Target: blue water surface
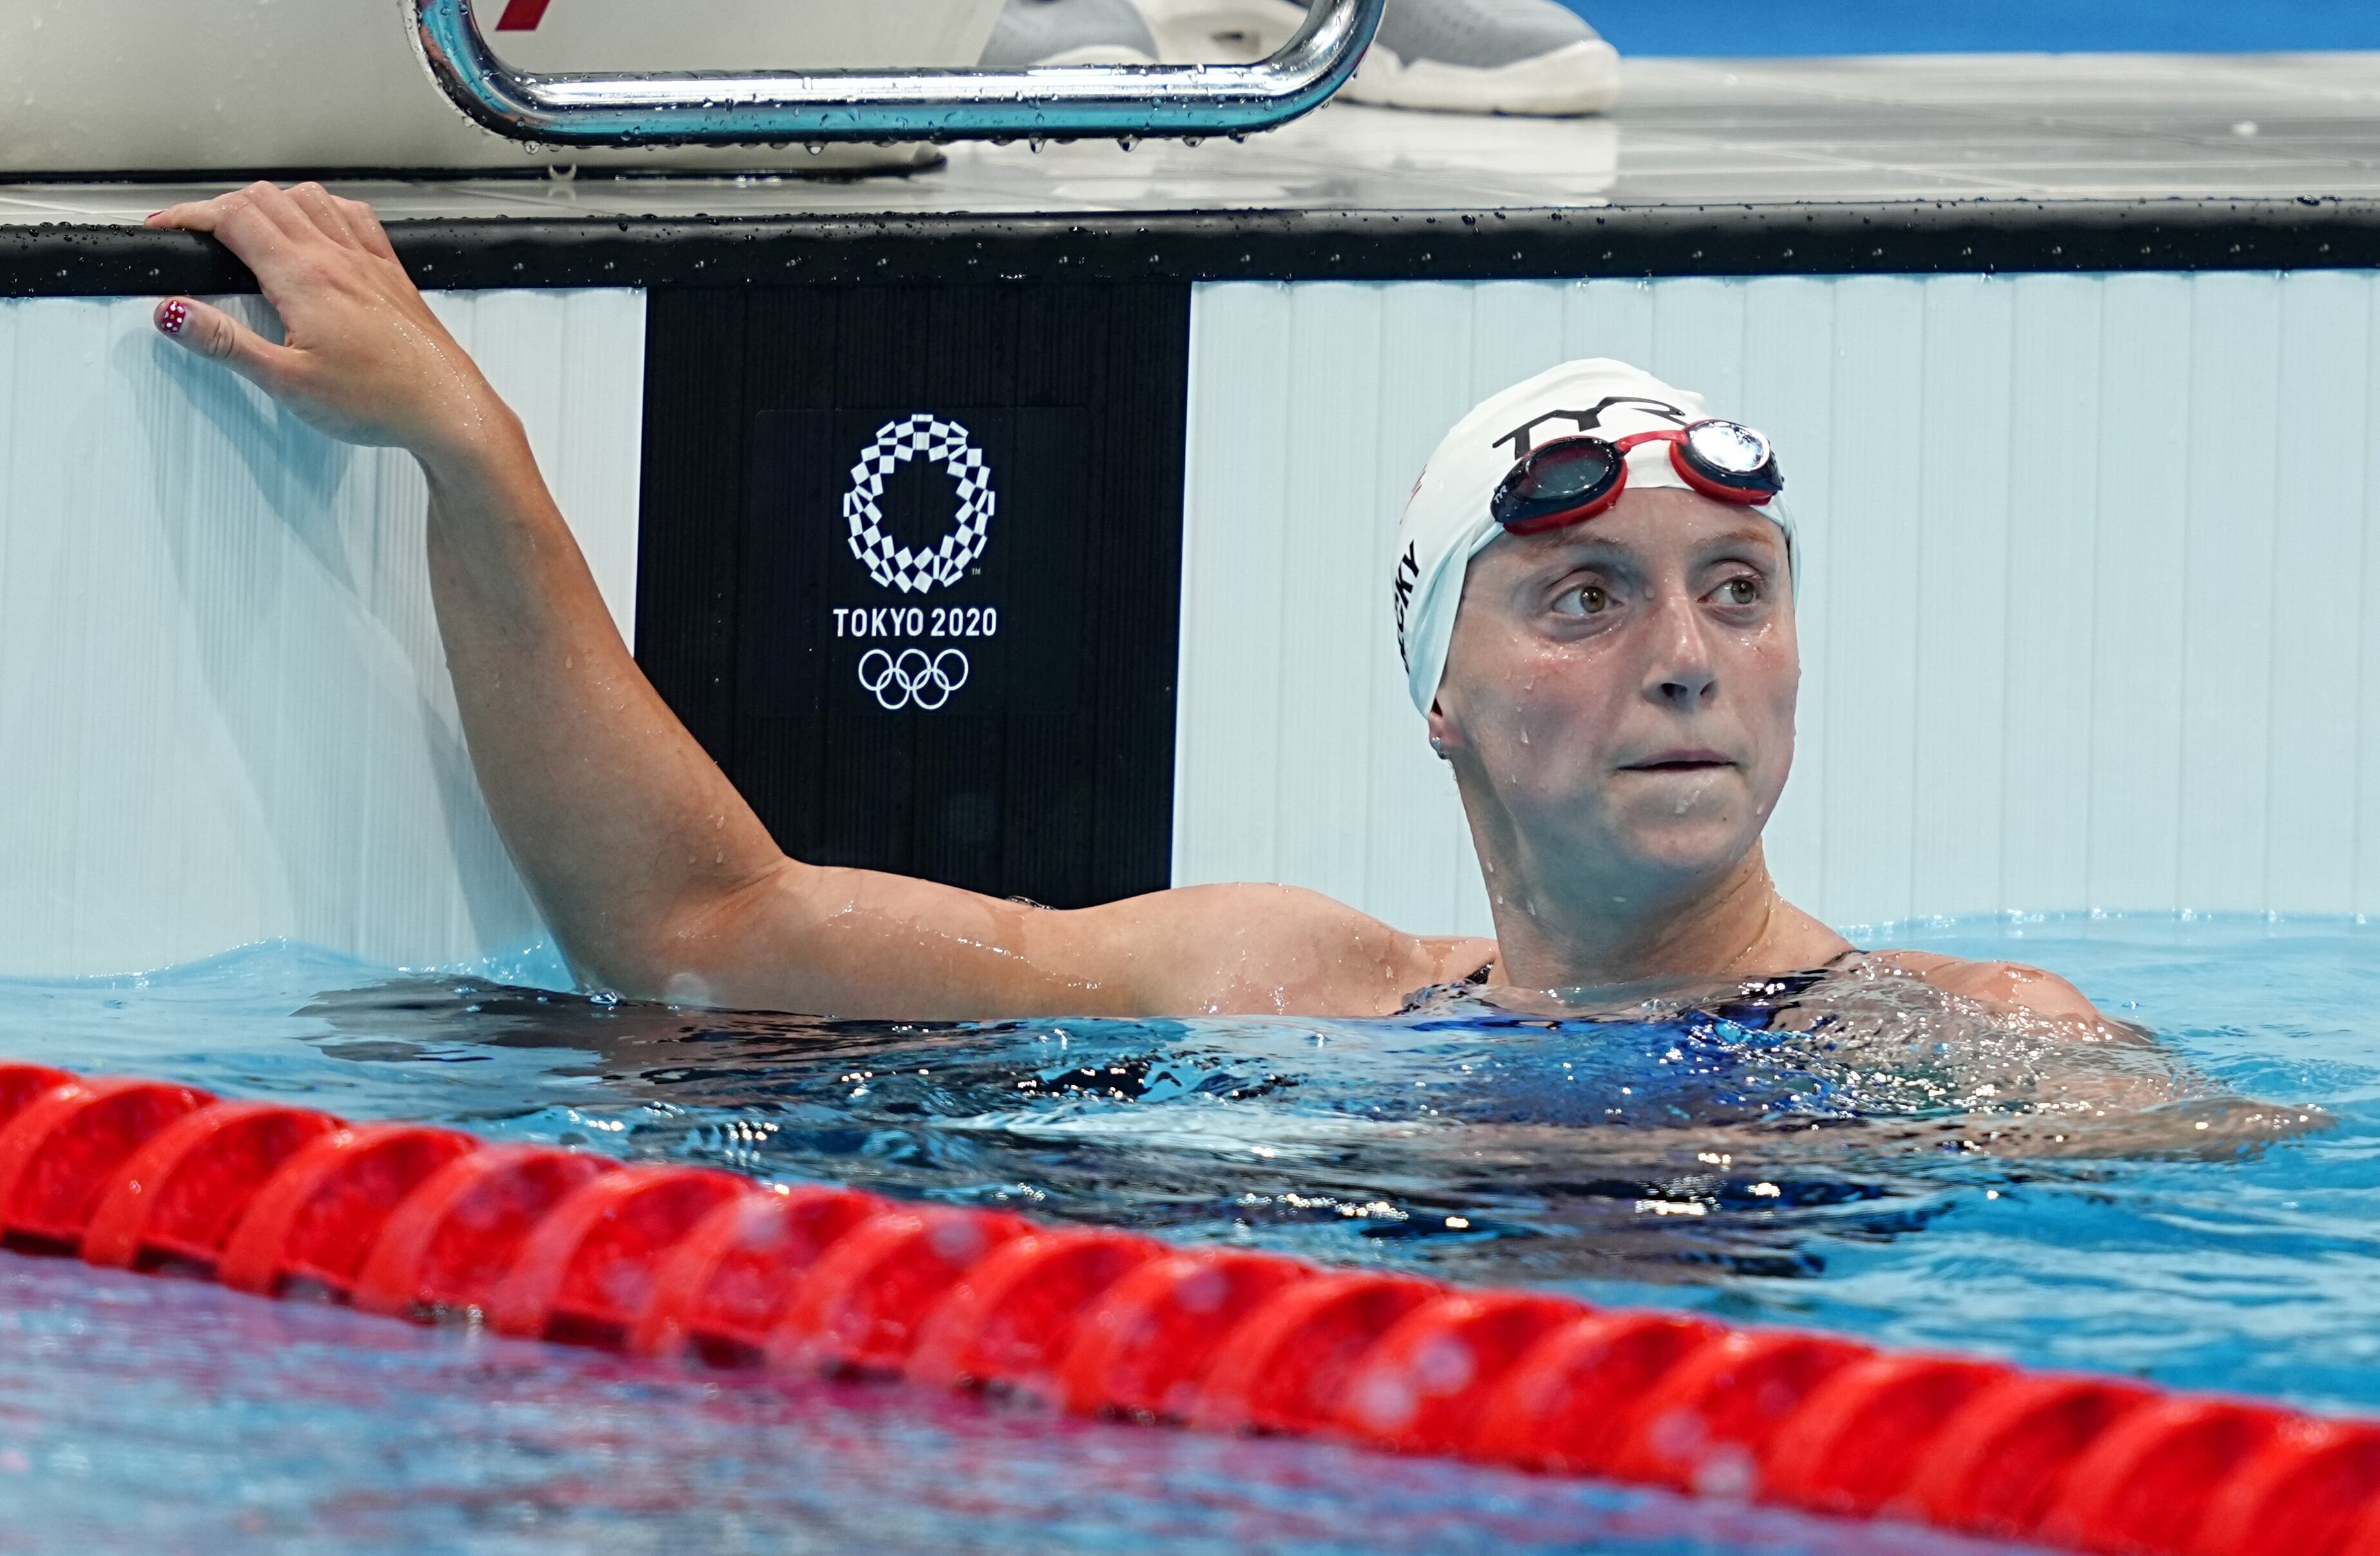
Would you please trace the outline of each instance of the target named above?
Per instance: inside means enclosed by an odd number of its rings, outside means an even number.
[[[1545,1285],[1601,1302],[1668,1307],[2285,1400],[2316,1409],[2380,1413],[2380,1243],[2369,1209],[2380,1165],[2380,932],[2345,920],[2075,917],[1900,926],[1878,940],[2047,966],[2162,1039],[2155,1088],[2070,1116],[2057,1146],[1975,1145],[2055,1091],[2037,1052],[1925,1030],[1898,1054],[1777,1028],[1756,1006],[1556,1019],[1443,1000],[1394,1021],[1062,1021],[965,1026],[834,1025],[607,1002],[559,991],[550,957],[456,973],[405,974],[274,945],[140,979],[0,985],[0,1053],[87,1069],[176,1076],[235,1096],[292,1097],[355,1117],[437,1118],[491,1135],[814,1179],[1466,1280]],[[1849,1529],[1762,1512],[1300,1443],[1216,1440],[884,1387],[708,1374],[0,1254],[0,1550],[821,1550],[1759,1552],[1974,1549],[1911,1529]],[[2229,1133],[2230,1095],[2311,1121],[2301,1134]]]
[[[2380,49],[2380,10],[2364,0],[1968,0],[1961,4],[1914,6],[1889,0],[1668,0],[1658,5],[1624,5],[1607,0],[1564,0],[1627,55],[1775,56],[1925,53],[2145,52],[2245,54]]]

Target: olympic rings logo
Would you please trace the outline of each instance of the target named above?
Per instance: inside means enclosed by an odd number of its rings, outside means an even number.
[[[930,656],[921,650],[910,647],[894,655],[881,649],[871,649],[858,661],[857,675],[860,685],[889,712],[909,705],[929,712],[940,709],[967,682],[970,666],[965,654],[957,649],[947,649]]]

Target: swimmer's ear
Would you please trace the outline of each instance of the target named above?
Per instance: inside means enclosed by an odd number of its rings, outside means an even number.
[[[1431,750],[1441,760],[1451,760],[1452,753],[1463,747],[1460,735],[1443,711],[1439,702],[1434,699],[1426,719]]]
[[[287,361],[298,354],[266,340],[217,308],[193,298],[175,297],[160,302],[152,314],[154,324],[161,334],[200,355],[222,361],[269,392],[285,381]]]

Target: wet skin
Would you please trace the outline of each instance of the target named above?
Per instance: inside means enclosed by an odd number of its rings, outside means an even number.
[[[1757,515],[1686,491],[1644,488],[1588,523],[1526,537],[1501,537],[1472,562],[1430,730],[1457,776],[1488,885],[1507,977],[1530,988],[1571,987],[1815,966],[1843,953],[1848,943],[1783,903],[1768,881],[1758,841],[1791,770],[1800,669],[1786,552],[1780,531]]]
[[[206,303],[171,298],[158,306],[158,326],[181,345],[225,363],[334,438],[408,450],[429,480],[428,559],[438,619],[474,764],[495,822],[559,943],[585,982],[624,994],[743,1008],[905,1018],[1268,1012],[1355,1015],[1393,1012],[1409,991],[1495,964],[1494,981],[1536,988],[1778,973],[1824,964],[1847,945],[1775,892],[1757,843],[1790,765],[1798,659],[1782,556],[1772,530],[1730,506],[1669,491],[1636,492],[1579,532],[1495,543],[1473,567],[1432,731],[1446,741],[1488,869],[1497,940],[1411,935],[1315,893],[1262,883],[1185,888],[1074,912],[1032,908],[911,879],[790,860],[642,675],[613,624],[514,416],[416,292],[369,208],[311,187],[260,185],[152,216],[151,225],[213,234],[250,268],[285,326],[285,345],[270,344]],[[2029,969],[1888,953],[1896,967],[2022,1014],[2105,1030],[2088,1003],[2061,980]]]

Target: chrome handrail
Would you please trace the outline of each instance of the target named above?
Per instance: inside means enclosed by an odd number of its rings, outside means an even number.
[[[1271,128],[1317,107],[1353,74],[1378,26],[1387,0],[1313,0],[1305,24],[1278,53],[1254,65],[1069,66],[1011,71],[973,70],[543,74],[516,70],[494,55],[480,29],[471,0],[406,0],[413,13],[413,33],[426,67],[460,110],[485,128],[514,139],[559,146],[1173,137],[1236,135]]]

